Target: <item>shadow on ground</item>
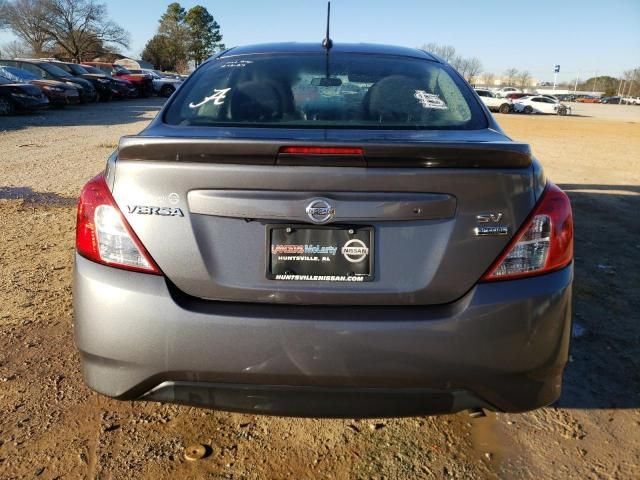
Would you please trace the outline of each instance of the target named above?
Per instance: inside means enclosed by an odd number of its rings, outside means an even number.
[[[96,103],[66,107],[62,109],[49,109],[37,112],[21,114],[5,117],[0,117],[0,132],[18,130],[33,127],[84,126],[96,125],[94,126],[117,125],[138,122],[158,111],[167,99],[158,97],[152,97],[146,99],[116,100],[105,103]]]
[[[565,372],[562,396],[555,406],[570,408],[640,408],[640,186],[624,185],[593,185],[561,184],[561,188],[567,192],[572,201],[575,227],[575,255],[576,275],[574,285],[574,335],[571,348],[571,360]]]
[[[37,206],[42,205],[47,206],[70,207],[75,207],[77,203],[77,199],[68,197],[61,196],[58,194],[50,192],[35,192],[29,187],[4,187],[0,186],[0,200],[22,200],[25,206]]]

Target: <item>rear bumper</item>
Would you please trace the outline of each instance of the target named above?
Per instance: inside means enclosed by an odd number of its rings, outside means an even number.
[[[571,321],[571,297],[572,267],[537,278],[477,285],[464,297],[450,305],[423,307],[347,307],[246,304],[204,301],[181,295],[161,277],[124,271],[102,266],[77,256],[74,283],[75,338],[82,357],[85,381],[92,389],[116,398],[166,401],[231,410],[284,415],[344,417],[393,416],[443,413],[478,407],[513,412],[529,410],[552,403],[560,394],[562,372],[568,356]]]

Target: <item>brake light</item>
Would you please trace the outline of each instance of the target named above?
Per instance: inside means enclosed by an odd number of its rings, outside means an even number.
[[[363,149],[358,147],[328,147],[306,146],[284,146],[279,149],[280,154],[316,155],[363,155],[364,153]]]
[[[568,265],[573,260],[573,224],[571,206],[568,196],[557,186],[549,182],[542,196],[533,212],[514,237],[510,243],[483,277],[482,281],[490,281],[511,279],[543,274],[560,269]]]
[[[160,270],[141,243],[120,211],[108,188],[103,175],[100,174],[89,181],[84,187],[81,193],[77,210],[76,241],[76,249],[79,254],[90,260],[109,266],[135,271],[162,275]]]

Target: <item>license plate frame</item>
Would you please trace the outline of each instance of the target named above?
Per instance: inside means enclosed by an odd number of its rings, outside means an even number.
[[[272,224],[266,226],[266,277],[271,280],[286,281],[315,281],[327,283],[367,282],[374,279],[375,232],[373,226],[355,225],[318,225],[296,224]],[[299,257],[318,258],[320,260],[304,260]],[[331,254],[331,247],[336,248],[335,254]],[[363,245],[367,249],[364,255]],[[283,260],[283,256],[291,259]]]

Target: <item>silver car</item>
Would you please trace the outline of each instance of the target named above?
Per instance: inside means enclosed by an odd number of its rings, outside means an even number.
[[[390,46],[286,43],[233,48],[204,63],[171,98],[147,128],[136,136],[124,137],[103,171],[83,188],[78,207],[74,286],[75,337],[88,387],[117,399],[170,402],[242,412],[319,417],[367,417],[436,414],[472,409],[517,412],[545,406],[558,398],[570,341],[573,234],[571,207],[567,196],[547,179],[528,145],[508,139],[473,90],[452,67],[424,51]]]

